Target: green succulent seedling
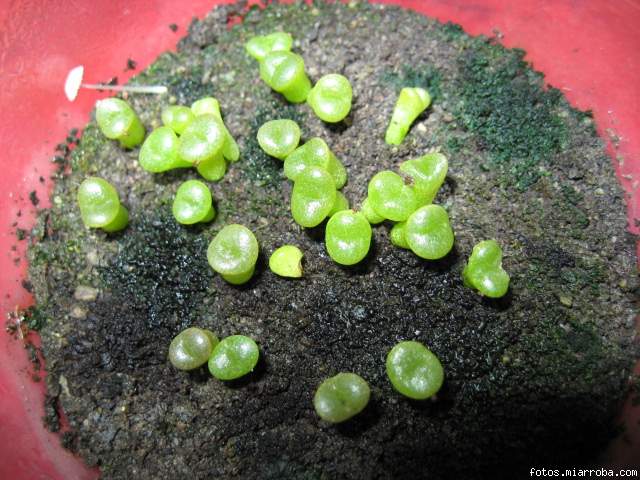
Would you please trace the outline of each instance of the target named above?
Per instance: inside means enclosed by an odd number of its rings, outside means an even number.
[[[353,265],[363,260],[368,253],[371,245],[372,231],[371,226],[362,213],[349,210],[344,210],[333,215],[327,223],[325,231],[325,245],[330,256],[335,262],[344,265]]]
[[[181,135],[187,126],[195,117],[195,115],[189,107],[177,105],[173,105],[164,108],[161,114],[161,118],[164,125],[171,128],[176,134]]]
[[[190,327],[178,334],[172,341],[169,348],[168,356],[171,363],[177,369],[186,371],[193,370],[207,363],[214,349],[219,342],[214,333],[208,330],[195,327]]]
[[[282,277],[297,278],[301,278],[303,273],[302,266],[303,253],[299,248],[293,245],[284,245],[275,250],[272,254],[269,260],[269,267],[274,273]]]
[[[370,224],[375,225],[382,223],[386,219],[378,214],[372,207],[367,196],[363,201],[361,205],[361,212],[369,222]]]
[[[257,132],[257,139],[260,146],[268,155],[283,160],[297,148],[300,140],[301,132],[299,126],[295,121],[287,119],[278,119],[269,121],[262,125]]]
[[[438,191],[445,180],[448,169],[448,162],[446,156],[438,152],[434,152],[415,159],[405,161],[400,164],[399,169],[402,173],[410,177],[413,183],[413,188],[420,206],[426,205],[432,203]]]
[[[145,134],[145,130],[139,118],[131,106],[124,100],[117,98],[109,98],[100,100],[96,104],[96,121],[100,130],[107,138],[119,141],[122,147],[127,148],[133,148],[141,144],[144,139]]]
[[[336,189],[333,177],[323,169],[316,167],[309,167],[303,174],[298,177],[293,186],[290,205],[291,211],[294,221],[303,227],[308,228],[314,227],[320,224],[327,216],[332,209],[335,203],[336,193]]]
[[[440,205],[427,205],[417,210],[409,216],[404,227],[404,234],[407,245],[415,254],[424,259],[433,260],[439,259],[447,255],[452,249],[454,242],[454,234],[450,224],[447,212]]]
[[[328,217],[332,217],[335,214],[341,211],[349,210],[349,201],[341,191],[337,191],[333,207],[328,214]]]
[[[293,43],[293,38],[289,33],[283,32],[276,32],[266,35],[252,37],[245,45],[245,49],[249,55],[260,62],[263,61],[268,54],[275,51],[282,51],[286,52],[291,50]]]
[[[146,138],[140,150],[138,159],[140,164],[143,169],[152,173],[159,173],[178,168],[184,168],[191,167],[192,164],[181,159],[178,154],[178,138],[173,129],[167,126],[164,126],[154,129],[151,134]]]
[[[208,159],[198,164],[195,168],[198,172],[205,180],[217,182],[223,178],[227,170],[227,163],[222,152],[218,152],[215,156]]]
[[[414,341],[403,341],[394,346],[388,354],[386,361],[386,369],[387,375],[394,388],[403,395],[409,398],[417,400],[423,400],[433,396],[440,390],[444,380],[444,370],[438,358],[421,343]]]
[[[175,196],[172,208],[173,215],[179,223],[189,225],[201,222],[207,222],[212,221],[216,213],[212,203],[212,196],[208,186],[197,180],[188,180],[180,185]]]
[[[88,177],[81,184],[78,190],[77,196],[77,200],[83,222],[87,227],[96,228],[100,228],[107,232],[114,232],[122,230],[127,226],[129,217],[127,209],[121,205],[118,193],[114,187],[104,179],[96,177]]]
[[[291,52],[285,51],[273,51],[266,55],[260,65],[260,75],[263,81],[274,90],[282,94],[289,102],[296,103],[301,103],[305,101],[311,88],[311,83],[305,72],[304,61],[301,56]]]
[[[207,252],[207,258],[211,267],[229,283],[236,285],[246,283],[253,275],[259,252],[259,248],[257,240],[253,233],[243,225],[231,224],[224,227],[214,238],[209,245]]]
[[[216,345],[208,361],[208,368],[210,372],[215,378],[225,381],[234,380],[244,376],[253,371],[259,360],[259,347],[253,339],[243,335],[235,335],[224,338]]]
[[[213,115],[221,121],[225,137],[222,152],[227,161],[236,162],[240,156],[239,148],[235,140],[228,130],[222,118],[219,102],[214,97],[204,97],[196,101],[191,106],[191,110],[196,117],[207,115]]]
[[[427,90],[416,87],[408,87],[402,89],[394,109],[391,120],[386,132],[385,139],[386,143],[393,145],[397,145],[401,144],[415,120],[431,103],[431,98]]]
[[[415,192],[410,186],[406,185],[403,179],[397,174],[389,170],[385,170],[376,174],[370,181],[368,187],[368,202],[371,207],[379,216],[392,221],[404,221],[418,208],[418,202]]]
[[[321,120],[330,123],[334,123],[342,121],[350,112],[352,104],[352,88],[348,79],[342,75],[338,74],[329,74],[320,78],[315,85],[310,91],[307,98],[307,103]]]
[[[346,421],[364,410],[370,399],[370,389],[366,381],[357,374],[344,372],[336,375],[323,381],[318,388],[313,399],[314,408],[319,417],[328,422],[333,423],[338,423]]]
[[[403,222],[398,222],[394,224],[389,233],[390,240],[393,245],[405,249],[411,249],[406,239],[406,221]]]
[[[213,97],[204,97],[200,99],[193,102],[190,108],[194,116],[200,116],[210,114],[222,119],[220,107],[218,100]]]
[[[186,127],[183,133],[179,138],[178,147],[178,154],[181,159],[195,166],[201,163],[220,155],[226,140],[226,137],[223,123],[219,118],[211,114],[206,114],[197,117]]]
[[[284,173],[287,178],[295,182],[300,175],[307,169],[311,167],[318,167],[328,172],[333,178],[337,189],[341,188],[346,184],[347,178],[347,171],[341,162],[337,159],[324,140],[320,138],[315,137],[310,139],[287,156],[284,162]]]
[[[473,250],[468,262],[463,271],[463,279],[466,286],[474,288],[479,291],[482,295],[492,298],[498,298],[504,296],[508,291],[510,280],[508,273],[502,267],[502,249],[495,240],[486,240],[480,242],[474,246]]]

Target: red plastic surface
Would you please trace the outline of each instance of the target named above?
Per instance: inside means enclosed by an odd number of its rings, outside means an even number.
[[[47,207],[53,149],[72,127],[82,127],[96,99],[105,95],[83,90],[73,105],[64,98],[62,87],[68,69],[79,64],[85,65],[85,81],[97,82],[117,76],[122,83],[134,72],[125,71],[128,57],[137,61],[138,69],[146,67],[160,52],[173,48],[193,16],[201,16],[219,1],[194,0],[186,2],[130,0],[70,0],[55,3],[44,0],[5,0],[0,3],[0,137],[2,141],[2,174],[0,180],[0,312],[29,305],[33,298],[20,286],[27,268],[23,257],[26,242],[16,240],[15,227],[29,228],[34,222],[34,208],[27,197],[33,189],[41,200],[38,207]],[[548,83],[562,90],[575,107],[593,110],[599,131],[606,140],[619,176],[627,192],[631,231],[639,232],[632,220],[640,216],[640,197],[638,190],[640,175],[640,33],[640,2],[631,0],[608,1],[534,0],[401,0],[384,2],[400,4],[444,21],[458,22],[471,34],[499,35],[503,44],[528,50],[527,59],[546,74]],[[89,479],[97,475],[60,446],[60,438],[42,427],[44,382],[35,382],[21,341],[0,332],[0,479]],[[638,412],[626,404],[624,414],[633,444],[619,440],[607,457],[611,465],[631,465],[640,462]],[[173,23],[179,26],[175,33],[168,26]]]

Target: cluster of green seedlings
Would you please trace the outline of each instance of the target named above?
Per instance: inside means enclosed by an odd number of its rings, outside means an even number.
[[[387,376],[395,390],[406,397],[415,400],[423,400],[433,397],[440,389],[444,380],[444,370],[437,356],[422,344],[416,341],[404,341],[395,345],[388,353],[386,359],[386,370]],[[360,376],[354,373],[344,372],[329,378],[322,382],[316,391],[313,401],[314,407],[319,417],[330,423],[339,423],[347,420],[364,410],[370,400],[370,389],[367,382]]]
[[[276,118],[263,124],[257,134],[258,143],[267,154],[282,161],[285,176],[294,183],[290,201],[292,217],[303,228],[316,227],[326,220],[325,245],[330,256],[338,265],[353,265],[363,260],[370,250],[373,225],[391,221],[390,240],[396,246],[410,250],[422,259],[437,260],[447,255],[454,245],[454,235],[446,209],[432,203],[447,176],[448,160],[443,154],[436,152],[402,162],[398,173],[388,170],[377,173],[369,182],[367,195],[357,211],[350,209],[348,199],[339,191],[347,182],[347,170],[322,138],[312,138],[300,145],[301,129],[293,120]],[[207,96],[188,107],[175,105],[163,109],[162,125],[145,138],[145,129],[131,106],[121,99],[111,98],[99,101],[96,106],[96,120],[105,137],[119,141],[124,149],[140,146],[139,164],[153,174],[173,169],[194,167],[206,181],[218,181],[226,174],[227,162],[236,162],[241,155],[238,146],[223,122],[218,101]],[[320,119],[332,123],[343,121],[351,110],[352,90],[349,80],[338,74],[324,75],[313,87],[305,72],[303,58],[292,52],[293,39],[288,33],[277,32],[252,38],[246,45],[247,52],[260,63],[260,77],[274,90],[291,102],[300,103],[306,101]],[[220,340],[210,331],[193,327],[187,329],[174,338],[169,349],[169,361],[180,370],[193,370],[207,363],[211,374],[220,380],[233,380],[253,371],[259,359],[259,348],[253,340],[239,334]],[[394,388],[407,397],[419,400],[431,397],[440,389],[444,377],[443,368],[436,356],[415,340],[398,343],[389,353],[386,362],[387,375]],[[208,245],[207,258],[210,265],[228,284],[245,284],[253,276],[259,253],[259,244],[254,234],[243,225],[231,224],[223,227]],[[318,388],[314,398],[314,407],[321,418],[334,423],[346,420],[362,411],[370,399],[370,390],[366,381],[355,373],[341,373],[324,381]],[[115,188],[104,179],[90,176],[80,184],[77,197],[82,219],[86,226],[116,232],[126,227],[129,216]],[[462,274],[465,285],[488,297],[497,298],[507,294],[510,276],[502,269],[502,250],[495,240],[486,240],[475,245]],[[190,180],[179,185],[171,208],[176,221],[185,225],[211,221],[216,215],[208,185],[198,180]],[[401,90],[385,135],[386,144],[397,145],[403,141],[412,124],[431,103],[430,93],[421,88],[406,87]],[[294,245],[285,245],[272,252],[268,266],[277,275],[293,278],[302,277],[302,251]]]
[[[220,341],[214,333],[208,330],[195,327],[190,327],[178,334],[171,342],[168,355],[171,364],[179,370],[188,371],[196,369],[207,363],[210,373],[217,379],[225,381],[234,380],[244,376],[253,371],[258,362],[260,354],[258,346],[254,340],[244,335],[233,335],[225,338]]]
[[[178,105],[167,106],[161,113],[163,126],[155,129],[144,142],[140,150],[139,161],[143,169],[153,173],[159,173],[178,168],[195,167],[203,178],[210,181],[219,181],[226,174],[227,162],[236,162],[240,156],[238,145],[223,122],[218,101],[212,97],[206,97],[196,101],[189,107]]]
[[[172,341],[169,347],[168,357],[171,364],[179,370],[188,371],[198,369],[206,363],[211,375],[220,380],[226,381],[238,379],[252,372],[256,366],[260,356],[259,347],[253,339],[242,335],[233,335],[220,340],[212,331],[195,327],[190,327],[178,334]],[[413,400],[424,400],[434,396],[440,389],[444,380],[444,370],[438,358],[421,343],[414,341],[404,341],[395,345],[389,352],[386,359],[386,372],[389,380],[396,391]],[[347,420],[364,410],[370,400],[370,389],[368,383],[359,375],[349,372],[342,372],[323,381],[316,390],[313,400],[315,410],[320,418],[331,423],[339,423]]]
[[[259,70],[261,79],[271,88],[284,96],[287,101],[294,103],[306,102],[320,119],[329,123],[336,123],[345,119],[351,110],[353,93],[349,80],[342,75],[333,73],[322,76],[313,87],[305,71],[304,59],[299,55],[291,51],[293,44],[293,39],[291,35],[285,32],[276,32],[263,36],[256,36],[249,40],[245,46],[247,53],[259,62]]]

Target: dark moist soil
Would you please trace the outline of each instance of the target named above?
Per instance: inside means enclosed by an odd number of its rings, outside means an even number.
[[[103,478],[365,479],[520,478],[533,466],[584,465],[593,460],[614,433],[613,418],[625,393],[636,350],[633,324],[637,291],[633,239],[627,234],[623,196],[589,114],[571,109],[557,90],[543,88],[543,79],[522,61],[523,52],[505,49],[486,38],[470,38],[459,29],[397,8],[364,5],[295,5],[245,11],[240,6],[219,8],[191,26],[177,53],[166,53],[132,82],[168,85],[170,96],[128,98],[149,130],[160,123],[160,110],[169,103],[187,104],[206,94],[219,98],[228,127],[241,145],[242,157],[219,183],[211,184],[219,214],[213,224],[186,229],[169,216],[172,197],[179,183],[197,175],[191,170],[152,175],[139,169],[136,150],[126,151],[101,136],[92,120],[56,184],[52,209],[42,214],[30,250],[31,270],[49,375],[48,424],[57,427],[56,398],[73,430],[64,443],[102,471]],[[376,228],[370,256],[355,268],[342,268],[331,261],[323,247],[323,227],[305,231],[294,224],[287,209],[291,186],[283,176],[281,163],[262,154],[255,140],[256,129],[267,119],[286,117],[299,121],[305,138],[322,136],[348,168],[350,181],[343,191],[356,208],[373,173],[438,148],[450,158],[450,174],[436,201],[448,209],[456,235],[455,251],[439,262],[427,262],[388,243],[389,224]],[[289,30],[313,80],[333,71],[347,75],[354,88],[353,113],[341,124],[332,126],[321,123],[306,105],[289,105],[259,80],[257,63],[244,54],[243,45],[252,35]],[[166,359],[169,341],[190,324],[208,328],[222,337],[239,333],[256,338],[263,360],[251,376],[228,385],[214,379],[203,369],[189,374],[174,370]],[[394,392],[385,375],[385,355],[396,341],[418,339],[439,355],[446,372],[445,385],[434,401],[412,402]],[[248,225],[259,239],[262,253],[255,277],[244,287],[229,286],[206,263],[206,245],[221,227],[233,221]],[[322,380],[341,371],[356,371],[371,384],[372,400],[363,414],[335,427],[319,420],[312,408],[313,391]],[[75,189],[84,177],[96,174],[114,183],[132,215],[125,232],[111,236],[82,226],[75,201]],[[510,294],[498,301],[488,301],[462,285],[461,270],[474,243],[493,237],[504,247],[504,264],[512,279]],[[429,87],[435,103],[415,124],[401,147],[384,144],[384,132],[401,86]],[[284,243],[298,244],[305,253],[305,276],[298,281],[279,278],[265,268],[267,255]],[[244,22],[228,30],[227,19],[244,15]]]

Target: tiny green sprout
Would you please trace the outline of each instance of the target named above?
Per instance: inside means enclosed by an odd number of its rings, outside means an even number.
[[[466,286],[474,288],[484,295],[491,298],[498,298],[504,296],[508,290],[510,279],[509,275],[502,267],[502,249],[495,240],[486,240],[480,242],[474,246],[468,263],[463,270],[463,279]]]
[[[221,120],[214,115],[206,114],[195,118],[185,129],[178,142],[178,154],[181,159],[196,166],[201,163],[211,159],[221,152],[226,140],[224,126]]]
[[[96,104],[96,119],[98,126],[102,132],[107,138],[119,141],[122,147],[127,148],[132,148],[141,144],[144,139],[145,134],[145,130],[140,120],[135,112],[129,104],[123,100],[116,98],[109,98],[100,100]]]
[[[254,235],[248,228],[238,224],[231,224],[224,227],[214,238],[208,246],[207,257],[210,266],[228,282],[235,285],[246,283],[253,275],[259,251],[258,243]]]
[[[258,362],[260,353],[258,346],[254,340],[246,336],[240,335],[234,335],[225,338],[218,343],[215,347],[208,361],[208,367],[211,374],[217,379],[226,381],[236,379],[244,376],[253,371]]]
[[[361,207],[361,212],[369,222],[370,224],[375,225],[382,223],[385,219],[381,216],[375,212],[375,211],[372,207],[368,197],[363,200]]]
[[[173,214],[177,221],[182,224],[189,225],[201,222],[208,222],[214,219],[215,211],[212,202],[212,196],[208,186],[197,180],[188,180],[180,185],[175,196],[172,209]]]
[[[225,158],[230,162],[236,162],[240,157],[240,151],[236,141],[230,133],[227,128],[223,122],[223,126],[225,134],[225,141],[222,152]]]
[[[321,168],[315,167],[311,167],[305,170],[304,174],[300,175],[295,182],[292,190],[290,206],[293,218],[300,226],[308,228],[317,226],[325,219],[335,203],[336,191],[334,180],[331,175]]]
[[[426,205],[432,203],[437,193],[444,181],[446,177],[448,169],[448,162],[446,156],[438,152],[434,152],[415,159],[405,161],[400,164],[399,170],[413,179],[413,187],[417,197],[420,206]]]
[[[323,169],[329,173],[334,179],[336,188],[339,189],[343,187],[347,180],[347,171],[341,162],[337,159],[324,140],[320,138],[315,137],[310,139],[287,156],[284,162],[284,172],[286,177],[295,182],[300,175],[309,167],[318,167]]]
[[[128,211],[120,202],[118,193],[114,187],[104,179],[96,177],[88,177],[80,185],[77,195],[77,199],[81,214],[81,217],[85,225],[92,228],[100,228],[108,232],[115,232],[121,230],[127,226],[128,222]]]
[[[170,127],[164,126],[154,129],[151,134],[146,138],[140,150],[138,159],[140,164],[143,169],[152,173],[158,173],[177,168],[191,167],[191,164],[180,159],[178,152],[178,137]]]
[[[337,191],[336,196],[333,207],[330,211],[327,216],[330,217],[339,212],[345,210],[349,210],[349,201],[341,191]]]
[[[349,210],[345,210],[337,213],[330,218],[326,226],[325,235],[325,244],[330,257],[337,263],[343,265],[353,265],[359,262],[365,258],[369,251],[372,237],[372,231],[371,226],[362,213]]]
[[[358,375],[353,373],[340,373],[332,377],[327,379],[321,383],[316,392],[313,400],[314,408],[319,417],[324,420],[331,423],[339,423],[347,420],[358,414],[364,410],[368,403],[370,398],[370,389],[366,381]]]
[[[431,98],[428,92],[424,89],[415,87],[417,88],[403,88],[400,93],[392,115],[390,123],[386,132],[385,141],[391,145],[397,145],[401,144],[408,132],[412,124],[415,120],[431,103]]]
[[[315,85],[310,91],[307,98],[307,102],[319,118],[325,122],[334,123],[342,121],[350,112],[352,103],[352,88],[348,79],[342,75],[338,74],[329,74],[320,78]]]
[[[423,400],[433,396],[440,390],[444,380],[444,371],[439,359],[428,349],[422,344],[416,341],[403,341],[394,346],[388,354],[386,361],[386,369],[387,375],[394,388],[403,395],[416,400]]]
[[[391,171],[387,170],[378,173],[370,180],[368,187],[368,200],[370,205],[378,215],[387,219],[395,221],[405,221],[418,207],[416,195],[412,188],[406,185],[402,177]]]
[[[221,180],[224,176],[227,169],[227,165],[223,153],[219,152],[218,154],[198,164],[196,168],[199,174],[206,180],[215,182]]]
[[[452,249],[454,242],[454,234],[450,224],[448,215],[445,209],[438,205],[426,205],[415,211],[407,220],[404,229],[406,242],[411,250],[417,255],[423,259],[434,260],[439,259],[447,255]]]
[[[195,369],[207,363],[214,349],[218,343],[218,338],[209,330],[191,327],[178,334],[172,341],[169,348],[168,356],[171,363],[177,369],[186,371]]]
[[[221,121],[225,136],[225,141],[223,147],[223,154],[226,159],[231,162],[235,162],[239,159],[240,153],[239,148],[235,140],[228,130],[222,119],[219,102],[214,97],[205,97],[194,102],[191,106],[192,113],[197,117],[205,115],[213,115]]]
[[[291,52],[285,51],[273,51],[267,55],[260,64],[260,75],[264,82],[277,92],[281,93],[289,102],[296,103],[301,103],[305,101],[311,88],[311,83],[304,70],[304,61],[301,56]]]
[[[296,122],[288,119],[278,119],[269,121],[262,125],[257,132],[257,139],[260,146],[267,154],[276,158],[283,160],[296,149],[300,140],[301,133],[299,127]]]
[[[161,118],[164,125],[171,128],[176,134],[181,135],[187,126],[193,119],[195,117],[192,111],[189,107],[176,105],[172,105],[164,108],[161,114]]]
[[[220,107],[218,100],[213,97],[204,97],[200,99],[193,102],[190,108],[194,116],[200,116],[209,114],[214,115],[219,118],[222,119]]]
[[[406,221],[395,223],[391,229],[389,235],[391,243],[395,246],[405,249],[411,249],[406,239]]]
[[[302,251],[297,247],[293,245],[284,245],[275,250],[272,254],[269,260],[269,268],[276,274],[283,277],[298,278],[302,277],[303,272],[301,263],[303,256]]]
[[[290,51],[293,43],[293,38],[289,33],[283,32],[275,32],[267,35],[252,37],[245,45],[245,49],[249,55],[260,62],[270,53],[276,51]]]

